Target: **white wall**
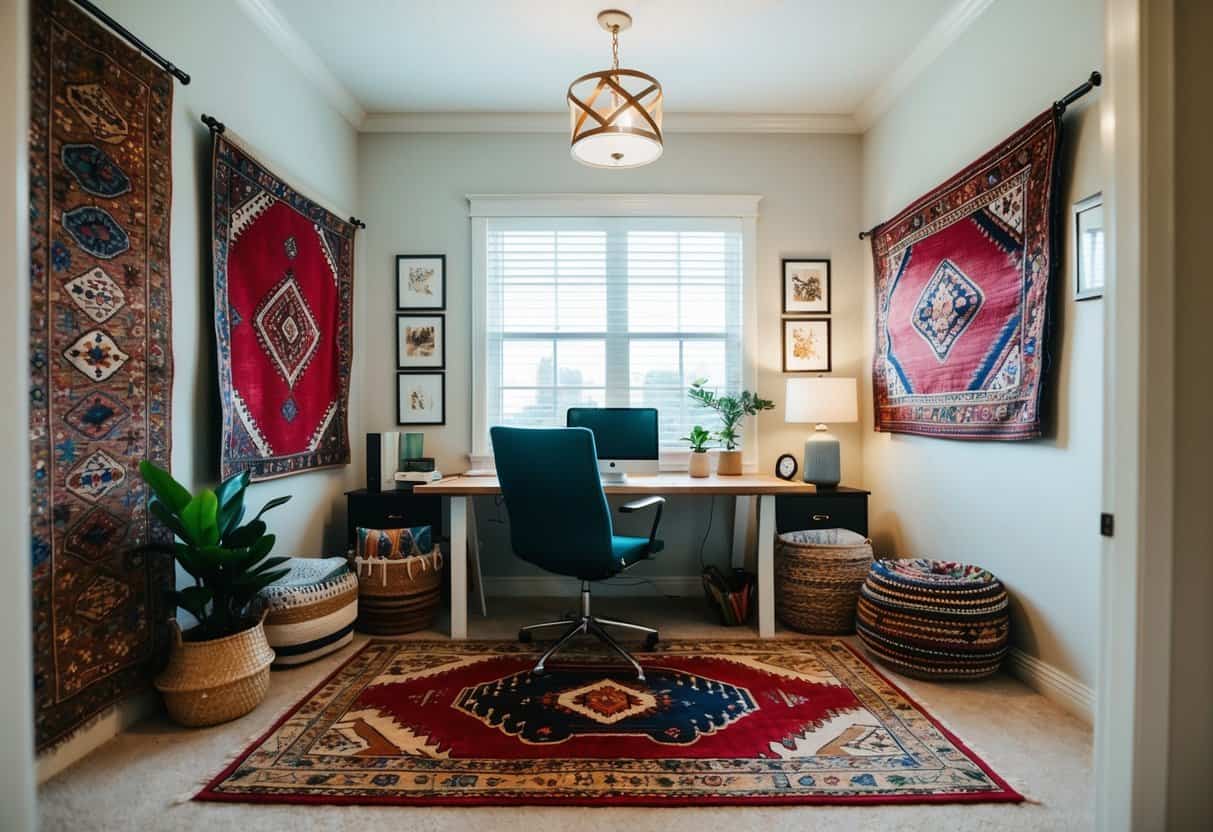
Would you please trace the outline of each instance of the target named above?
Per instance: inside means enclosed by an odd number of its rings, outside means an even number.
[[[0,670],[0,701],[6,705],[0,728],[0,829],[17,831],[34,829],[33,715],[28,466],[28,424],[27,398],[24,393],[5,397],[0,430],[0,455],[11,473],[0,479],[0,532],[4,541],[4,578],[0,586]],[[25,391],[28,385],[28,313],[29,309],[27,132],[28,128],[28,3],[24,0],[4,0],[0,5],[0,97],[9,102],[0,115],[0,308],[3,312],[0,376],[0,390]]]
[[[999,575],[1013,594],[1013,644],[1089,687],[1094,683],[1097,646],[1099,516],[1101,485],[1102,301],[1073,302],[1073,229],[1068,219],[1058,307],[1060,332],[1051,383],[1056,394],[1055,431],[1049,438],[1028,442],[961,442],[888,434],[864,434],[865,483],[872,491],[873,529],[879,548],[905,556],[925,556],[979,563]],[[1103,51],[1101,0],[1018,0],[994,4],[905,91],[863,138],[863,217],[866,225],[887,218],[997,143],[1101,66]],[[1097,97],[1090,97],[1065,116],[1066,152],[1061,200],[1064,207],[1101,189]],[[873,309],[872,266],[868,255],[865,276],[865,430],[872,429],[870,379]]]
[[[171,240],[174,377],[172,425],[172,466],[174,475],[192,489],[217,482],[220,416],[216,372],[210,252],[210,135],[199,119],[204,112],[222,120],[265,164],[341,213],[351,211],[356,203],[356,132],[242,11],[237,0],[209,0],[205,3],[175,3],[170,13],[159,0],[100,0],[99,6],[191,75],[191,84],[174,86],[173,185]],[[344,491],[353,481],[348,467],[298,475],[251,487],[248,498],[254,507],[279,494],[294,494],[293,503],[267,516],[279,540],[275,554],[306,555],[340,552],[344,544]],[[40,777],[48,777],[139,716],[143,708],[128,706],[40,760]],[[356,403],[351,403],[351,437],[358,434]]]
[[[471,445],[470,336],[470,232],[466,193],[622,192],[675,193],[761,193],[758,229],[759,393],[776,401],[777,409],[759,417],[760,468],[769,472],[779,454],[788,450],[800,456],[809,425],[784,425],[780,340],[780,257],[832,257],[835,375],[858,376],[865,331],[860,325],[861,252],[854,242],[859,220],[859,141],[853,136],[756,135],[668,135],[665,156],[652,165],[626,172],[589,169],[571,160],[563,134],[366,134],[359,147],[360,208],[368,223],[362,283],[357,289],[361,404],[366,430],[395,430],[394,256],[403,253],[446,253],[448,274],[447,351],[447,426],[426,429],[426,451],[446,471],[464,470]],[[656,563],[643,565],[646,575],[698,575],[697,551],[707,508],[703,500],[672,501],[662,526],[667,550]],[[489,575],[532,574],[509,554],[499,527],[481,520],[489,547],[483,567]],[[724,563],[731,542],[732,506],[721,497],[705,555],[711,562]],[[836,429],[844,445],[844,481],[857,484],[861,471],[859,429],[855,424]]]

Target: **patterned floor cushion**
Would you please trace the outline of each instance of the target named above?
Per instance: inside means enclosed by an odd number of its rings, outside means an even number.
[[[275,667],[298,665],[328,654],[350,643],[358,610],[358,581],[344,558],[292,558],[288,565],[291,571],[261,592],[269,607],[264,627],[267,639],[276,654]]]
[[[979,567],[953,562],[919,559],[911,560],[875,560],[861,589],[857,612],[857,634],[873,657],[906,675],[929,679],[952,678],[976,679],[995,674],[1008,650],[1009,602],[1005,588],[993,574]]]

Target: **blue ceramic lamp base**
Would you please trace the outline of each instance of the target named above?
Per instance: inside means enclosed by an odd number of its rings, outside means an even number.
[[[814,432],[805,443],[803,471],[803,478],[805,482],[825,487],[836,487],[840,482],[840,444],[837,438],[830,434],[825,425],[819,424]]]

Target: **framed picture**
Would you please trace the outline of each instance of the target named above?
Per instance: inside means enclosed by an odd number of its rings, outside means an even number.
[[[397,314],[397,370],[426,369],[443,369],[445,365],[445,316],[440,314],[429,315]]]
[[[397,255],[396,260],[397,294],[397,309],[403,311],[409,310],[424,311],[442,311],[446,308],[445,255]]]
[[[783,259],[783,297],[782,314],[831,314],[830,266],[830,259],[803,260]]]
[[[397,373],[397,425],[444,425],[446,397],[445,382],[445,374],[440,372],[423,372],[419,373]]]
[[[827,319],[783,319],[783,369],[784,373],[803,372],[831,372],[831,321]]]
[[[1075,245],[1075,268],[1076,280],[1074,296],[1076,300],[1087,300],[1101,297],[1105,286],[1105,235],[1101,192],[1074,204],[1074,213],[1076,234]]]

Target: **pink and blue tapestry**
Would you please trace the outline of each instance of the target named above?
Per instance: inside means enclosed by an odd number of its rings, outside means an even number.
[[[876,346],[873,370],[875,428],[882,431],[961,439],[1019,440],[1040,437],[1045,430],[1042,401],[1047,379],[1053,286],[1058,257],[1056,246],[1058,155],[1061,132],[1058,117],[1051,108],[961,172],[880,226],[872,236],[876,294]]]
[[[223,410],[221,465],[223,477],[247,470],[255,481],[349,463],[348,398],[352,355],[352,311],[354,226],[305,197],[220,133],[215,134],[213,160],[213,205],[214,281],[220,391]]]

